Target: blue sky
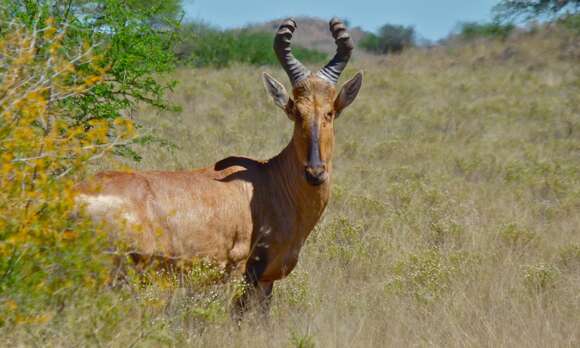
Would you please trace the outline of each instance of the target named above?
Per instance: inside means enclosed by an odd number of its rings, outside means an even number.
[[[333,15],[349,19],[352,26],[360,26],[366,30],[374,31],[386,23],[408,25],[413,25],[421,36],[433,40],[439,39],[447,35],[459,21],[485,21],[491,18],[491,9],[500,0],[405,0],[401,1],[387,0],[352,0],[348,1],[338,0],[269,0],[265,1],[251,0],[183,0],[188,19],[200,19],[222,28],[240,27],[246,24],[260,22],[282,17],[306,15],[330,19]]]

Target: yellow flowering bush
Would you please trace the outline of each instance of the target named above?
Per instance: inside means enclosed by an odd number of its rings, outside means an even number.
[[[136,138],[132,120],[124,118],[75,118],[75,105],[70,101],[91,93],[96,86],[107,77],[107,66],[89,43],[64,49],[67,26],[48,18],[32,28],[13,21],[9,26],[9,31],[0,37],[0,323],[41,321],[51,316],[41,307],[59,308],[73,292],[96,288],[108,278],[107,258],[103,252],[103,240],[97,230],[85,219],[79,218],[75,209],[74,186],[85,174],[88,164],[109,154],[117,147],[127,145]]]

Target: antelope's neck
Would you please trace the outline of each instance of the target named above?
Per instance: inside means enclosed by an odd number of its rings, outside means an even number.
[[[284,201],[289,205],[288,209],[295,211],[300,228],[308,233],[318,221],[326,206],[330,197],[331,163],[327,163],[329,176],[326,182],[318,186],[310,185],[306,180],[305,176],[304,163],[301,163],[292,142],[278,155],[270,160],[269,164],[272,182],[281,195],[280,199]]]

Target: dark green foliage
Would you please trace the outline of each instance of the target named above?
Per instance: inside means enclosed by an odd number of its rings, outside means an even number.
[[[359,46],[364,49],[371,52],[380,54],[397,53],[401,52],[402,50],[415,44],[416,38],[416,34],[414,28],[410,26],[407,26],[386,24],[380,28],[378,34],[371,33],[367,35],[359,42]]]
[[[368,51],[376,53],[383,53],[380,48],[380,40],[379,36],[373,33],[369,33],[363,37],[363,38],[359,41],[358,46]]]
[[[510,23],[506,24],[502,24],[498,22],[488,23],[467,22],[460,24],[459,33],[458,35],[463,39],[470,40],[480,38],[505,39],[515,29],[514,25]]]
[[[190,63],[197,67],[209,66],[214,67],[225,67],[233,63],[242,63],[256,65],[276,65],[278,62],[272,48],[273,42],[273,34],[248,30],[234,31],[221,31],[201,23],[193,23],[186,26],[182,31],[182,39],[177,51],[177,55],[182,62]],[[315,50],[307,49],[294,45],[293,50],[294,55],[304,63],[322,63],[328,58],[326,54]]]
[[[499,4],[495,6],[493,10],[498,20],[509,21],[516,19],[520,19],[529,20],[541,18],[554,18],[564,14],[572,14],[577,13],[580,9],[580,0],[502,0]]]
[[[142,1],[132,0],[67,0],[47,0],[15,2],[8,0],[1,0],[0,14],[1,18],[18,18],[32,28],[52,17],[56,23],[66,23],[65,44],[62,48],[74,56],[74,52],[83,46],[92,47],[92,52],[101,59],[96,66],[85,66],[80,69],[91,69],[100,68],[106,70],[107,78],[95,86],[90,92],[66,100],[67,107],[78,122],[87,122],[93,119],[114,119],[133,109],[138,102],[144,102],[165,109],[170,107],[164,99],[164,92],[173,86],[173,82],[161,83],[154,79],[154,74],[171,71],[174,66],[174,56],[171,46],[174,39],[174,30],[177,26],[180,4],[178,0],[167,1],[163,0],[148,1],[146,6]],[[38,42],[38,47],[43,47],[42,42]]]
[[[560,22],[561,26],[578,34],[580,34],[580,13],[578,14],[563,16],[560,20]]]

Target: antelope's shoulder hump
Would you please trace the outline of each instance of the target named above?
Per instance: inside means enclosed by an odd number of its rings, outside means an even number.
[[[124,191],[133,192],[138,189],[146,189],[148,186],[147,179],[141,173],[133,172],[108,171],[98,173],[89,179],[81,183],[76,187],[76,191],[81,195],[113,195],[122,194]]]

